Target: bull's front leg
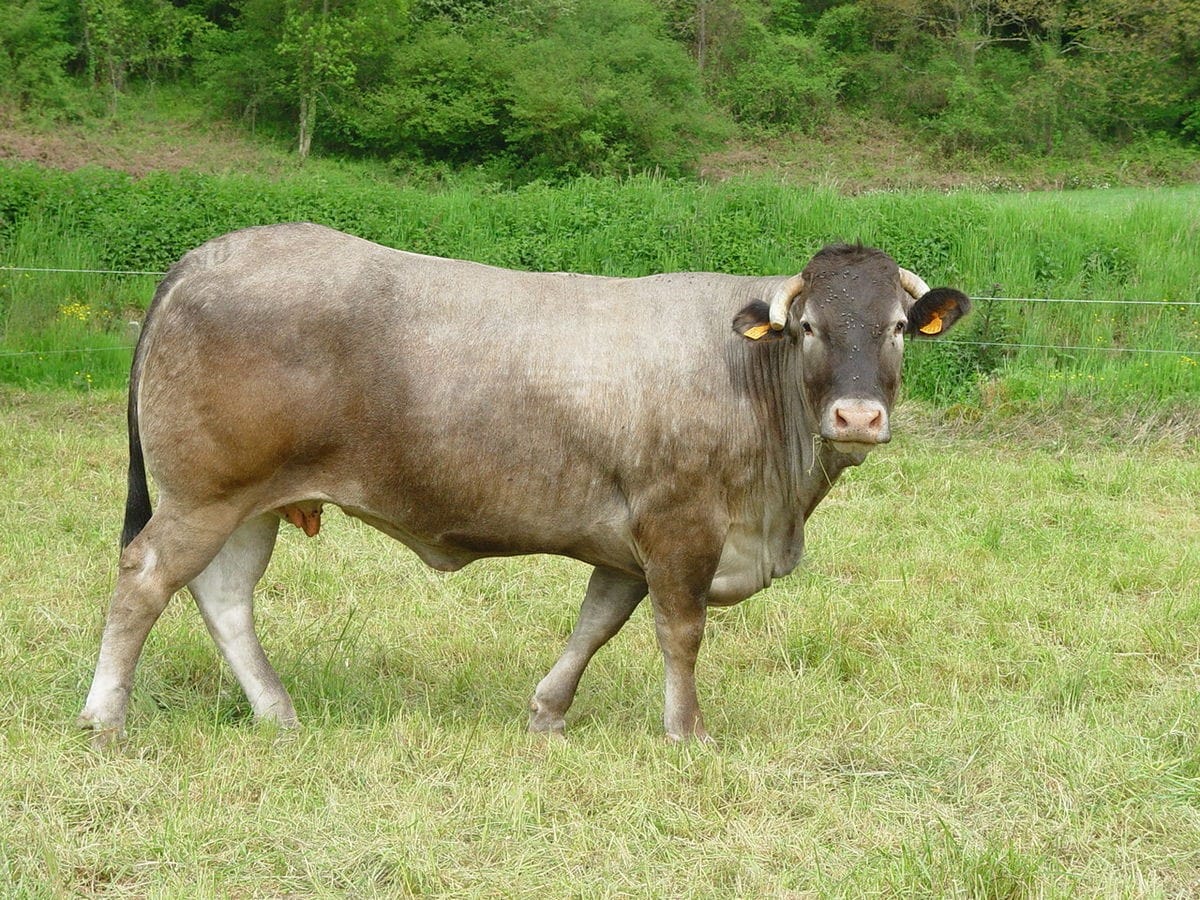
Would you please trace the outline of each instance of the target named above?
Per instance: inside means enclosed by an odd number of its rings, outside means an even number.
[[[682,536],[687,542],[686,546],[661,546],[647,558],[646,575],[654,611],[656,633],[664,661],[665,680],[663,721],[667,737],[673,741],[709,740],[698,701],[695,677],[695,668],[706,620],[708,592],[720,558],[723,531],[702,519],[693,519],[690,527],[681,528],[677,518],[670,534]]]
[[[704,593],[665,591],[656,592],[652,586],[651,591],[657,636],[664,662],[665,677],[663,722],[667,738],[676,741],[693,739],[709,740],[699,705],[695,677],[695,668],[706,619],[706,605]]]

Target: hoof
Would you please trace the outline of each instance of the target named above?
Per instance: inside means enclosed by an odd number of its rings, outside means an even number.
[[[680,733],[667,732],[665,736],[667,741],[672,744],[693,745],[715,746],[716,742],[707,732],[701,729],[693,733],[688,733],[684,734]]]
[[[90,744],[94,750],[104,750],[116,746],[125,738],[125,734],[121,726],[107,726],[84,714],[76,720],[76,726],[83,731],[90,732]]]
[[[528,731],[532,733],[540,733],[565,735],[566,726],[565,719],[562,715],[555,714],[541,708],[535,698],[530,705],[530,714],[528,726]]]
[[[528,726],[529,733],[540,733],[554,735],[565,736],[566,727],[564,719],[560,718],[555,719],[548,717],[544,720],[540,718],[531,716]]]
[[[263,714],[255,714],[252,720],[255,726],[262,729],[276,729],[283,733],[294,733],[300,729],[300,719],[293,713],[277,715],[273,713]]]

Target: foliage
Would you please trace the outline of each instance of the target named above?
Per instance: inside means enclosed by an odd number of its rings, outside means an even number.
[[[666,37],[661,16],[644,0],[614,0],[601,4],[421,4],[410,15],[393,9],[390,24],[374,10],[383,1],[345,0],[339,5],[301,7],[291,0],[245,0],[235,37],[215,40],[210,50],[209,75],[231,101],[249,94],[274,123],[297,119],[302,156],[314,139],[327,148],[462,164],[488,162],[522,169],[526,177],[653,168],[680,172],[703,145],[721,132],[709,113],[694,70],[681,48]],[[277,14],[263,14],[274,3]]]
[[[573,13],[555,19],[543,35],[513,52],[506,138],[510,148],[540,171],[605,173],[652,167],[676,174],[714,132],[706,118],[706,105],[693,67],[682,50],[664,37],[662,19],[651,5],[636,0],[579,5]]]
[[[831,57],[825,45],[816,39],[801,35],[777,35],[760,31],[750,58],[737,67],[736,74],[725,82],[720,96],[738,122],[771,130],[810,131],[825,121],[837,102],[844,71]]]
[[[13,0],[0,6],[0,104],[9,103],[21,110],[42,109],[54,114],[66,106],[69,91],[65,67],[73,52],[73,47],[66,41],[63,9],[56,0]]]
[[[821,14],[812,31],[813,37],[828,49],[844,54],[855,55],[869,51],[872,34],[870,14],[866,8],[855,3],[832,6]]]
[[[862,0],[831,9],[825,16],[845,19],[851,34],[869,33],[869,50],[858,36],[847,42],[845,65],[852,71],[845,97],[901,121],[930,127],[948,149],[1010,150],[1014,145],[1044,153],[1087,151],[1095,140],[1122,140],[1147,129],[1184,136],[1186,117],[1200,92],[1195,72],[1200,46],[1200,14],[1187,2],[1140,0],[1134,3],[1071,4],[1057,0],[954,0],[938,3],[921,0]]]
[[[735,130],[746,136],[813,130],[835,111],[869,115],[930,135],[946,151],[1084,156],[1103,143],[1126,146],[1150,133],[1195,143],[1200,95],[1200,12],[1191,0],[1105,0],[1091,5],[1055,0],[487,0],[12,0],[0,16],[0,101],[22,108],[63,109],[67,76],[78,71],[112,110],[132,82],[169,80],[203,86],[229,113],[256,127],[288,135],[301,156],[317,151],[490,168],[506,180],[637,170],[686,171],[702,151]]]
[[[323,133],[333,138],[344,135],[372,85],[389,75],[396,46],[408,29],[407,6],[394,0],[239,0],[231,28],[214,34],[206,44],[201,76],[228,108],[251,122],[287,127],[294,121],[297,151],[302,158],[309,154],[314,138]]]
[[[354,118],[346,117],[343,129],[350,144],[363,149],[376,148],[386,153],[462,163],[503,153],[505,145],[503,130],[506,45],[494,29],[478,26],[465,33],[440,17],[421,24],[395,59],[391,83],[371,89]]]
[[[114,106],[129,77],[142,77],[152,80],[180,76],[184,65],[191,62],[195,48],[205,35],[214,30],[214,24],[202,15],[164,0],[80,0],[81,49],[90,81],[107,94],[110,105]]]
[[[371,92],[357,145],[457,162],[506,160],[530,176],[615,172],[651,167],[674,173],[682,170],[698,149],[719,132],[708,112],[696,75],[681,49],[664,37],[661,17],[642,0],[623,0],[601,4],[579,4],[545,20],[517,17],[515,6],[459,21],[439,16],[425,21],[398,55],[392,81]]]

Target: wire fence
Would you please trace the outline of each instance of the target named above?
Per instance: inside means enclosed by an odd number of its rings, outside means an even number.
[[[1200,357],[1200,349],[1193,350],[1164,348],[1042,344],[964,339],[949,339],[940,342],[944,345],[958,345],[1006,349],[1078,352],[1111,352],[1133,354],[1174,355],[1191,359]],[[974,296],[974,301],[990,303],[1134,306],[1183,309],[1200,308],[1200,301],[1173,300],[1113,299]],[[118,276],[144,276],[163,277],[167,273],[161,271],[0,265],[0,271],[31,274],[72,274]],[[30,351],[0,351],[0,358],[56,354],[110,352],[130,351],[131,347],[110,346],[102,347]]]
[[[28,273],[77,274],[151,276],[160,277],[165,276],[166,272],[156,271],[77,268],[45,267],[36,267],[1,265],[0,271]]]

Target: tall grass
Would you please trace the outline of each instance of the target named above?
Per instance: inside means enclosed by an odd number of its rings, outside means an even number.
[[[1146,306],[1049,304],[986,300],[956,338],[971,343],[914,346],[907,374],[911,394],[948,401],[978,400],[982,393],[1015,402],[1080,394],[1161,402],[1200,395],[1200,308],[1182,305],[1200,300],[1200,188],[1087,191],[1037,194],[915,193],[843,197],[829,191],[751,180],[712,185],[641,177],[624,181],[585,179],[563,185],[534,184],[511,192],[478,182],[425,191],[347,175],[293,175],[283,181],[257,176],[154,175],[137,181],[106,171],[52,172],[29,166],[0,167],[0,264],[163,270],[188,249],[215,235],[246,225],[304,219],[325,223],[392,246],[520,268],[632,275],[683,269],[754,273],[793,273],[826,242],[859,240],[882,248],[932,283],[956,285],[977,296],[1154,301]],[[153,293],[151,280],[125,277],[0,275],[4,349],[15,352],[55,326],[74,297],[96,313],[88,334],[121,332]],[[0,368],[4,380],[37,381],[39,369],[29,362]],[[984,346],[980,343],[1051,346],[1053,350]],[[1164,354],[1118,352],[1116,348],[1172,351]],[[63,384],[67,367],[43,380]],[[48,336],[52,343],[77,335]]]
[[[15,270],[0,274],[0,382],[26,386],[54,386],[87,389],[120,384],[128,375],[131,348],[136,335],[136,328],[156,279],[152,277],[111,276],[73,272],[19,271],[41,267],[82,270],[103,269],[102,256],[90,235],[81,234],[59,218],[39,212],[11,223],[10,234],[0,250],[0,265],[11,266]]]

